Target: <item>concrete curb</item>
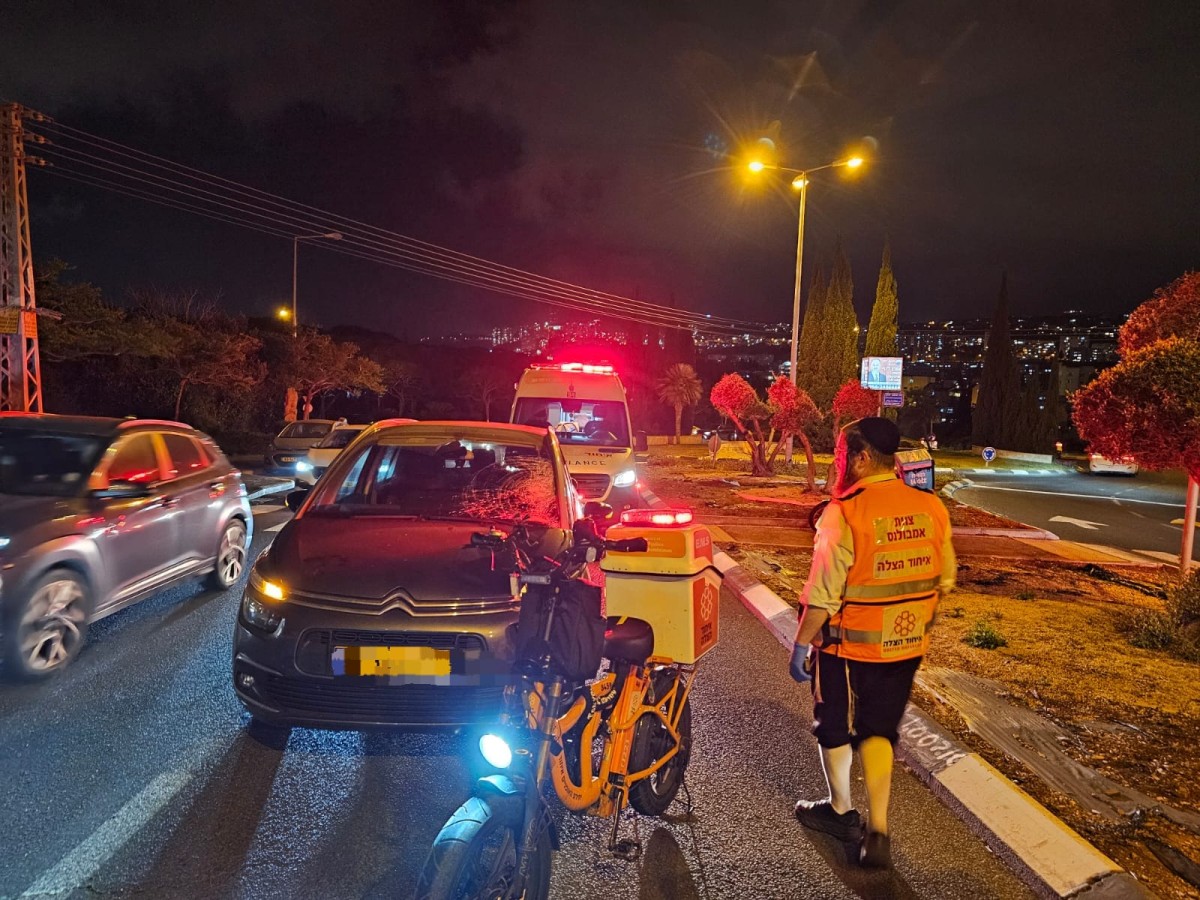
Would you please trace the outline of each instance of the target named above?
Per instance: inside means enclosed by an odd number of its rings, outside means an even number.
[[[987,536],[1023,538],[1033,540],[1061,540],[1058,536],[1048,531],[1030,526],[1020,529],[988,528],[954,528],[952,533],[967,536]],[[958,490],[972,486],[972,482],[968,478],[950,482],[941,489],[940,494],[949,499],[953,499]],[[963,505],[978,509],[980,508],[962,501],[957,501]]]
[[[897,750],[905,764],[1040,896],[1058,898],[1155,898],[1130,874],[1100,852],[974,752],[960,744],[917,707],[910,703],[900,730],[904,738]],[[791,648],[798,614],[766,585],[723,551],[715,553],[714,563],[737,598],[783,646]]]

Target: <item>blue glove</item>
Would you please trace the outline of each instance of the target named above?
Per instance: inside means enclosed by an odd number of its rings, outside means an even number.
[[[812,680],[813,662],[809,661],[810,644],[794,644],[789,664],[789,672],[792,678],[799,683],[806,683]]]

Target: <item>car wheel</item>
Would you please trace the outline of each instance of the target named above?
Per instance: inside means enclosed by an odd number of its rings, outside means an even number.
[[[227,523],[220,539],[214,570],[209,579],[211,587],[216,590],[227,590],[237,582],[244,572],[247,554],[247,533],[245,525],[239,519],[234,519]]]
[[[15,603],[5,627],[4,667],[6,675],[17,680],[34,681],[46,678],[66,667],[78,654],[85,640],[91,608],[90,592],[86,583],[77,573],[67,569],[55,569],[45,574],[33,584],[22,602]]]

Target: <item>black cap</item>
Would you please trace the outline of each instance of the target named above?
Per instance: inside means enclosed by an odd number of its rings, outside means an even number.
[[[866,442],[879,453],[886,456],[894,455],[900,444],[900,435],[897,425],[890,420],[881,417],[871,416],[857,420],[851,427],[855,428]]]

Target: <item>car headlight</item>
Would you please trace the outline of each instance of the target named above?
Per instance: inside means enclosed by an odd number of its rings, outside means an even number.
[[[295,466],[297,473],[307,473],[312,471],[313,467],[309,462],[302,460],[296,463]]]
[[[267,632],[275,632],[283,621],[282,615],[275,609],[247,593],[243,598],[242,609],[242,617],[247,624]]]
[[[251,570],[246,591],[243,596],[241,607],[241,615],[244,622],[257,629],[268,632],[276,632],[283,620],[283,613],[278,604],[286,599],[286,590],[281,583],[263,577],[256,566]]]
[[[2,536],[0,536],[0,550],[4,550],[9,546],[11,542],[11,538]]]
[[[250,573],[248,585],[251,590],[257,592],[270,601],[280,602],[286,599],[286,591],[281,583],[264,578],[255,567]]]
[[[504,738],[492,733],[482,735],[479,741],[479,749],[485,760],[492,766],[499,769],[505,769],[511,764],[513,756],[512,749]]]
[[[630,487],[635,484],[637,476],[635,470],[631,469],[619,473],[614,479],[613,483],[615,487],[622,488]]]

